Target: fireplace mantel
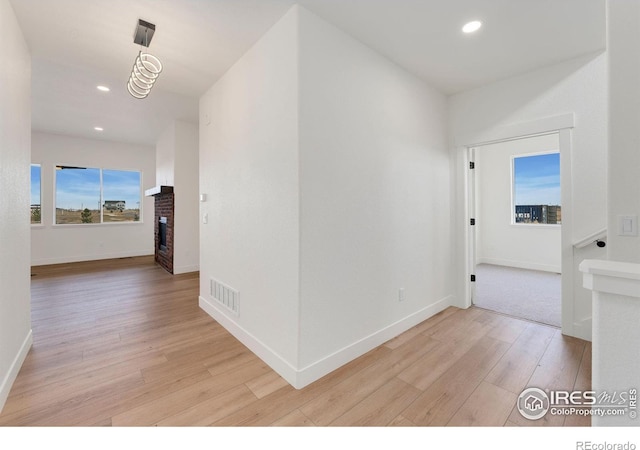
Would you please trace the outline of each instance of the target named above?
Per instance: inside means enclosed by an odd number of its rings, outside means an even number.
[[[173,186],[169,186],[159,185],[160,186],[155,186],[149,189],[145,190],[145,196],[149,197],[164,194],[168,194],[173,193]]]

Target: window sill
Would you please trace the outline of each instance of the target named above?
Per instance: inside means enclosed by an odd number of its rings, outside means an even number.
[[[510,226],[513,227],[534,228],[561,228],[562,224],[545,224],[523,223],[511,223]]]
[[[117,222],[95,223],[86,223],[64,224],[52,224],[52,228],[65,228],[88,227],[102,227],[125,226],[135,226],[144,225],[144,221],[139,221],[135,222]]]

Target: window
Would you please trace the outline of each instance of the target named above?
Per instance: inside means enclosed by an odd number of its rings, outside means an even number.
[[[129,222],[136,222],[140,220],[141,172],[65,166],[56,166],[56,224],[67,224]]]
[[[140,176],[140,172],[131,171],[109,170],[102,170],[103,199],[103,222],[131,222],[140,220],[140,189],[141,183]]]
[[[31,210],[31,224],[41,224],[41,166],[38,164],[31,164],[30,168],[31,178],[30,196]]]
[[[562,220],[560,197],[560,154],[556,152],[517,157],[513,157],[513,222],[517,224],[525,223],[534,224],[561,224]]]

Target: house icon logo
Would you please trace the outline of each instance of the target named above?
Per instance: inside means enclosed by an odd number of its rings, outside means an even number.
[[[517,408],[522,416],[530,420],[537,420],[545,416],[549,409],[550,403],[548,395],[542,390],[538,388],[527,388],[519,395],[517,403]]]
[[[533,395],[529,395],[525,400],[525,407],[531,411],[538,411],[542,409],[543,409],[543,401],[539,398]]]

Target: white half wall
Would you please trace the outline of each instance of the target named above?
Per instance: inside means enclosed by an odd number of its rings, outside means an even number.
[[[385,330],[398,323],[393,332],[398,334],[451,304],[452,282],[450,169],[446,130],[446,97],[403,69],[304,8],[300,8],[300,289],[300,367],[318,376],[336,368],[341,357],[347,362],[390,338]],[[404,297],[400,302],[400,288]]]
[[[29,51],[9,0],[0,0],[0,194],[0,287],[0,377],[0,411],[2,410],[14,381],[31,346],[30,287],[30,237],[29,232],[30,176],[29,172],[31,148],[31,60]]]
[[[607,125],[608,121],[607,94],[607,53],[585,56],[449,97],[449,127],[454,150],[456,206],[457,215],[456,228],[456,273],[463,274],[468,263],[464,247],[468,226],[464,216],[466,209],[466,153],[461,146],[480,143],[474,137],[489,135],[499,129],[570,113],[575,117],[575,127],[570,131],[571,163],[569,170],[572,188],[571,205],[571,218],[563,216],[563,247],[607,228]],[[591,293],[583,288],[572,289],[571,317],[563,317],[563,332],[590,340],[589,328],[577,326],[591,318]],[[585,257],[602,258],[607,249],[586,248],[569,251],[567,266],[574,270],[565,270],[563,257],[563,293],[565,281],[573,288],[577,266]],[[462,275],[456,284],[459,298],[465,298],[468,280]],[[564,243],[564,233],[568,234]],[[563,204],[563,211],[568,205]]]
[[[559,225],[513,224],[512,195],[513,185],[512,170],[513,158],[517,156],[543,152],[559,152],[558,134],[553,134],[509,141],[477,147],[475,151],[476,201],[476,262],[561,273],[561,229]]]
[[[151,146],[94,140],[33,131],[32,136],[32,148],[31,163],[41,164],[42,208],[42,225],[31,225],[31,265],[41,265],[146,255],[152,255],[154,251],[154,220],[153,199],[144,197],[144,190],[155,185],[155,149]],[[136,223],[75,225],[54,225],[55,217],[55,186],[54,173],[56,165],[65,165],[123,170],[137,170],[142,172],[141,221]]]
[[[584,260],[579,267],[584,277],[584,286],[592,291],[594,312],[593,323],[592,376],[592,390],[598,393],[617,393],[617,398],[623,401],[621,405],[626,411],[621,415],[594,415],[591,426],[638,426],[637,417],[637,384],[640,379],[640,361],[637,356],[640,345],[640,280],[640,264],[599,260]]]

